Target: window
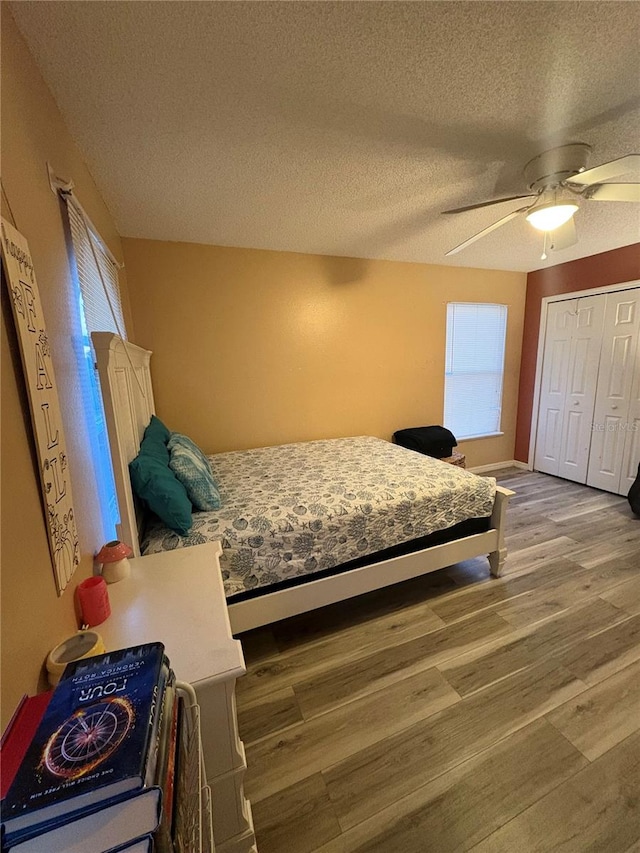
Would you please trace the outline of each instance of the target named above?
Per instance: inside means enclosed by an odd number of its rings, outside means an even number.
[[[447,303],[447,310],[444,424],[459,439],[500,434],[501,410],[507,313],[507,305],[476,303]]]
[[[115,538],[119,514],[104,411],[90,335],[92,331],[111,331],[126,339],[120,296],[116,261],[111,255],[75,197],[69,193],[62,193],[66,202],[77,285],[77,295],[82,336],[75,349],[81,364],[80,369],[84,407],[91,444],[95,484],[101,510],[105,541]]]

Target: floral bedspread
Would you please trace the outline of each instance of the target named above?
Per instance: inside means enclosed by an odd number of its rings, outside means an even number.
[[[495,479],[477,476],[460,468],[373,437],[364,436],[307,442],[218,454],[208,457],[221,493],[221,509],[193,513],[193,526],[187,536],[181,537],[156,520],[150,524],[142,544],[145,555],[220,539],[223,548],[221,564],[227,597],[325,569],[452,526],[464,520],[491,515],[496,487]]]

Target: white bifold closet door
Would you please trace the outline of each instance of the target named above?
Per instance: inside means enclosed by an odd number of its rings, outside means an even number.
[[[628,419],[629,427],[625,439],[619,493],[626,495],[637,477],[640,463],[640,333],[639,331],[636,353],[636,364]]]
[[[626,494],[636,477],[640,458],[640,287],[626,290],[554,302],[548,305],[534,462],[536,470],[620,494]]]
[[[625,495],[636,477],[640,454],[640,288],[628,291],[608,294],[603,331],[602,345],[587,478],[588,485]]]
[[[592,434],[592,424],[598,380],[598,372],[606,298],[603,293],[592,296],[552,303],[548,305],[545,345],[534,464],[536,470],[584,483],[586,480]]]

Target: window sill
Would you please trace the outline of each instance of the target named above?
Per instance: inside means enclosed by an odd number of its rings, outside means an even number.
[[[473,435],[456,437],[459,442],[464,441],[469,441],[487,438],[502,436],[504,435],[504,432],[500,431],[499,432],[487,433],[488,434]]]

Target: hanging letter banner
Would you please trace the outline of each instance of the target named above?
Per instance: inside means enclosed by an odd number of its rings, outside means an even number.
[[[1,248],[6,280],[11,300],[29,399],[46,513],[46,523],[58,594],[64,590],[79,562],[79,544],[74,513],[65,442],[49,341],[43,315],[35,273],[27,241],[12,225],[1,218]]]

